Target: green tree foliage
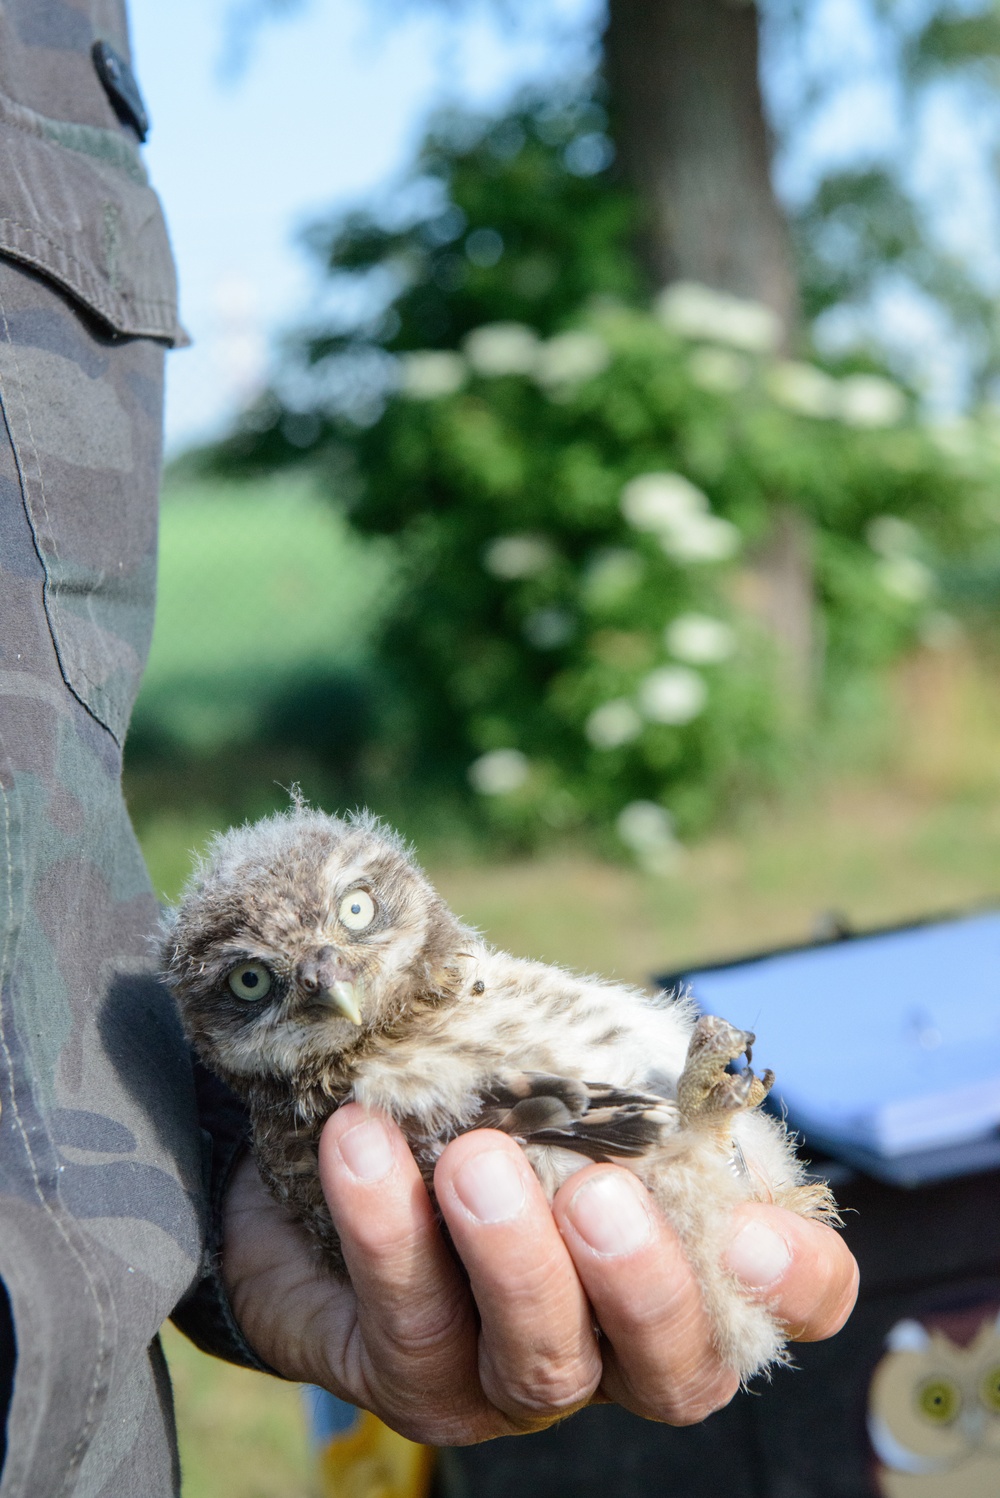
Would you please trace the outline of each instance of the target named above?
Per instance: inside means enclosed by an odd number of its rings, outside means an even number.
[[[922,629],[940,628],[934,570],[988,520],[992,460],[976,434],[957,452],[923,426],[909,394],[877,373],[830,371],[775,355],[779,331],[767,309],[692,286],[676,286],[652,305],[629,249],[636,210],[608,177],[611,153],[598,100],[582,94],[559,101],[523,99],[497,122],[451,115],[434,125],[405,194],[409,218],[354,214],[310,235],[334,284],[353,288],[353,315],[301,335],[282,384],[203,463],[229,473],[305,463],[346,506],[358,531],[395,538],[400,575],[379,645],[398,707],[383,722],[395,779],[463,796],[481,819],[520,841],[575,826],[625,844],[651,868],[668,864],[675,830],[695,832],[752,789],[777,782],[803,729],[781,703],[782,660],[765,623],[757,554],[778,508],[802,515],[812,533],[821,645],[813,686],[821,717],[845,686],[886,662]]]
[[[990,393],[1000,371],[1000,325],[997,318],[997,267],[990,262],[995,231],[973,251],[956,244],[951,210],[927,190],[927,137],[958,130],[966,140],[966,157],[979,160],[980,211],[997,224],[996,161],[1000,156],[1000,8],[994,0],[858,0],[840,8],[839,38],[863,39],[846,68],[838,45],[827,40],[831,9],[813,0],[757,0],[770,63],[765,81],[779,157],[795,156],[802,140],[813,138],[817,121],[856,85],[858,66],[865,72],[870,93],[861,106],[870,110],[873,89],[882,97],[869,142],[854,149],[856,159],[806,169],[786,206],[794,230],[806,331],[818,317],[840,308],[852,313],[858,352],[884,357],[878,312],[880,296],[906,288],[941,316],[962,353],[973,399]],[[325,0],[233,0],[229,15],[230,44],[242,56],[258,26]],[[517,0],[492,0],[492,9],[511,26],[538,27],[548,8]],[[904,341],[890,350],[897,374],[919,381],[927,376],[918,349]],[[469,0],[413,0],[405,7],[382,7],[385,20],[423,6],[459,17],[471,9]],[[360,257],[377,249],[362,216],[355,225],[340,224],[343,234],[356,233]],[[925,129],[945,95],[954,109]],[[345,266],[350,247],[346,241],[335,249],[335,259]],[[531,309],[510,307],[498,314],[532,318]],[[431,347],[441,335],[428,331],[422,342]],[[585,24],[604,24],[599,10]]]
[[[788,210],[796,248],[804,321],[808,330],[837,309],[852,314],[856,349],[890,358],[897,372],[921,385],[929,379],[926,354],[918,339],[885,344],[879,303],[883,295],[905,292],[935,315],[961,358],[969,401],[991,396],[1000,372],[1000,321],[997,314],[998,272],[991,229],[1000,213],[996,176],[1000,131],[1000,10],[993,0],[915,4],[894,0],[858,0],[852,31],[867,38],[859,56],[868,58],[862,107],[874,117],[870,140],[854,147],[854,158],[811,168],[809,189],[797,192]],[[810,0],[768,0],[761,7],[784,82],[777,120],[780,154],[793,158],[827,112],[842,108],[845,95],[858,86],[857,65],[845,69],[814,40],[821,8]],[[961,171],[942,179],[941,146],[953,134],[962,140]],[[957,230],[972,211],[984,230],[977,242]]]
[[[394,226],[372,211],[360,211],[314,227],[307,237],[322,266],[332,275],[382,273],[392,294],[391,308],[380,321],[312,341],[314,358],[343,346],[345,339],[374,336],[389,350],[454,346],[471,328],[503,318],[529,321],[543,333],[554,331],[595,294],[635,301],[641,285],[628,245],[636,213],[626,193],[609,181],[605,169],[613,157],[604,107],[588,93],[575,91],[562,99],[526,100],[488,127],[460,113],[448,113],[434,124],[414,166],[413,179],[423,187],[431,210]]]
[[[523,320],[543,334],[559,329],[596,296],[638,305],[649,293],[631,247],[637,212],[633,199],[609,172],[615,151],[605,131],[608,117],[593,88],[575,86],[540,97],[528,94],[494,121],[451,110],[434,120],[411,171],[386,204],[315,223],[305,237],[331,292],[322,324],[298,330],[288,341],[277,389],[245,416],[239,429],[211,461],[223,471],[315,459],[317,419],[338,411],[363,424],[377,413],[396,376],[385,356],[416,348],[454,348],[471,328],[500,319]]]
[[[966,267],[934,243],[918,205],[891,172],[880,166],[827,174],[793,220],[803,310],[807,325],[836,307],[868,305],[889,277],[902,277],[948,312],[964,339],[977,384],[996,373],[998,356],[995,301],[982,286],[977,286]],[[868,346],[877,350],[877,334]]]

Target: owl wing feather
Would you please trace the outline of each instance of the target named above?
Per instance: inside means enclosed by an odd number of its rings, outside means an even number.
[[[521,1144],[552,1146],[573,1150],[599,1162],[642,1156],[662,1141],[664,1135],[676,1131],[678,1124],[677,1106],[657,1095],[541,1073],[519,1072],[492,1077],[480,1094],[481,1107],[469,1128],[493,1128],[511,1135]]]

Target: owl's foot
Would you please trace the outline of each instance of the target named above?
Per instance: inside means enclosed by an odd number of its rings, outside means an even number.
[[[719,1121],[739,1110],[756,1108],[763,1101],[773,1084],[774,1074],[769,1071],[757,1078],[750,1065],[755,1034],[737,1029],[721,1018],[707,1014],[698,1020],[689,1047],[684,1069],[678,1081],[677,1103],[686,1124]],[[747,1060],[746,1068],[740,1073],[728,1073],[725,1067],[744,1053]]]

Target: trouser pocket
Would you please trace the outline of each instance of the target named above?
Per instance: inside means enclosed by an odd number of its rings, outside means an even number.
[[[0,397],[36,549],[45,574],[45,611],[62,674],[73,694],[122,743],[151,638],[155,586],[157,496],[160,470],[163,346],[149,339],[125,339],[96,331],[88,317],[43,278],[0,258]]]

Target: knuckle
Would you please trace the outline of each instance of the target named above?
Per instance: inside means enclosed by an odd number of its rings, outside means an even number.
[[[705,1385],[683,1393],[674,1391],[651,1416],[673,1426],[682,1427],[701,1423],[710,1416],[728,1405],[741,1386],[737,1375],[723,1369],[718,1375]]]
[[[540,1254],[534,1261],[513,1264],[507,1267],[502,1288],[508,1315],[527,1310],[536,1312],[547,1306],[564,1301],[565,1296],[566,1264],[558,1252]]]
[[[589,1359],[582,1357],[567,1361],[557,1358],[540,1359],[528,1368],[501,1374],[486,1360],[482,1369],[482,1383],[487,1396],[494,1405],[523,1428],[530,1429],[559,1419],[587,1402],[600,1381],[600,1367]]]
[[[472,1334],[471,1314],[465,1297],[441,1295],[426,1300],[416,1307],[403,1301],[391,1308],[383,1306],[380,1316],[382,1337],[396,1360],[402,1362],[421,1362],[432,1356],[439,1356],[443,1347],[455,1348]]]

